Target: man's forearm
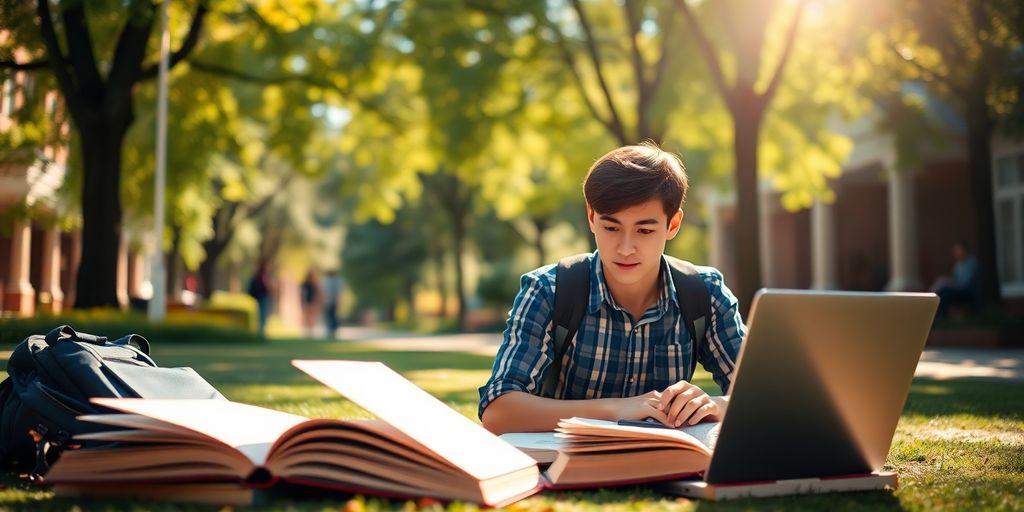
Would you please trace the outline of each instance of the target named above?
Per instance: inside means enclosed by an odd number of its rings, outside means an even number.
[[[488,405],[482,416],[482,422],[485,428],[498,435],[508,432],[534,432],[554,430],[560,419],[576,416],[609,420],[618,419],[615,411],[618,399],[614,398],[579,400],[561,400],[542,397],[523,392],[509,392],[497,398]]]

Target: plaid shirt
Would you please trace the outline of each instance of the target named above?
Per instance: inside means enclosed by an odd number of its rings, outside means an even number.
[[[568,350],[555,396],[562,399],[582,399],[635,396],[654,390],[661,390],[681,380],[689,380],[694,350],[681,311],[672,279],[663,279],[670,271],[667,261],[662,258],[659,300],[634,322],[630,314],[616,303],[609,292],[597,252],[591,255],[590,295],[587,311]],[[538,394],[544,373],[554,357],[553,323],[556,265],[548,265],[522,275],[521,289],[512,306],[502,344],[497,354],[489,381],[480,390],[479,416],[491,401],[511,390]],[[740,345],[746,329],[737,310],[738,301],[724,284],[722,274],[712,267],[697,267],[709,293],[713,314],[707,328],[704,346],[699,347],[698,358],[724,392],[728,392],[733,376]]]

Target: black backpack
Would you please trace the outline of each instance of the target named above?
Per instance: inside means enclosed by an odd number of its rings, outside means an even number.
[[[555,329],[554,340],[555,357],[546,370],[541,381],[540,396],[553,397],[561,376],[564,356],[581,323],[589,301],[591,264],[589,260],[590,252],[564,258],[559,261],[556,271],[555,298],[553,317]],[[692,263],[666,255],[684,320],[691,339],[694,351],[690,371],[691,375],[696,368],[699,347],[705,340],[705,328],[712,317],[710,298],[703,280]]]
[[[38,477],[44,474],[75,435],[113,429],[108,426],[79,421],[76,416],[116,412],[89,402],[94,397],[133,398],[200,398],[223,399],[222,395],[191,368],[159,368],[149,356],[150,343],[136,333],[110,342],[104,337],[80,333],[66,325],[54,329],[44,336],[33,334],[16,347],[7,364],[8,377],[0,385],[0,466],[31,469],[32,477]]]

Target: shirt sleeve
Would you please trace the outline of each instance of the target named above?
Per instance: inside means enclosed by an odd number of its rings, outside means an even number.
[[[738,309],[739,301],[726,286],[721,272],[715,269],[710,269],[703,276],[710,296],[712,317],[705,334],[705,343],[700,347],[699,358],[703,367],[710,372],[714,380],[720,387],[723,393],[728,393],[735,374],[736,362],[746,329]]]
[[[554,282],[553,276],[544,271],[547,267],[542,268],[522,276],[521,290],[515,299],[507,321],[507,326],[503,334],[503,341],[495,358],[490,379],[483,387],[479,388],[480,400],[478,408],[478,416],[482,417],[483,412],[490,402],[502,395],[511,391],[535,393],[539,390],[541,376],[552,360],[554,348],[552,342],[550,325],[553,310]]]

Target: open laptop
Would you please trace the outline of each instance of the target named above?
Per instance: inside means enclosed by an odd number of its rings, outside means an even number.
[[[729,404],[712,457],[702,480],[683,480],[663,484],[660,490],[679,495],[712,499],[896,487],[896,474],[881,472],[938,304],[935,293],[875,293],[764,289],[756,294],[747,324],[749,328],[739,356]]]

